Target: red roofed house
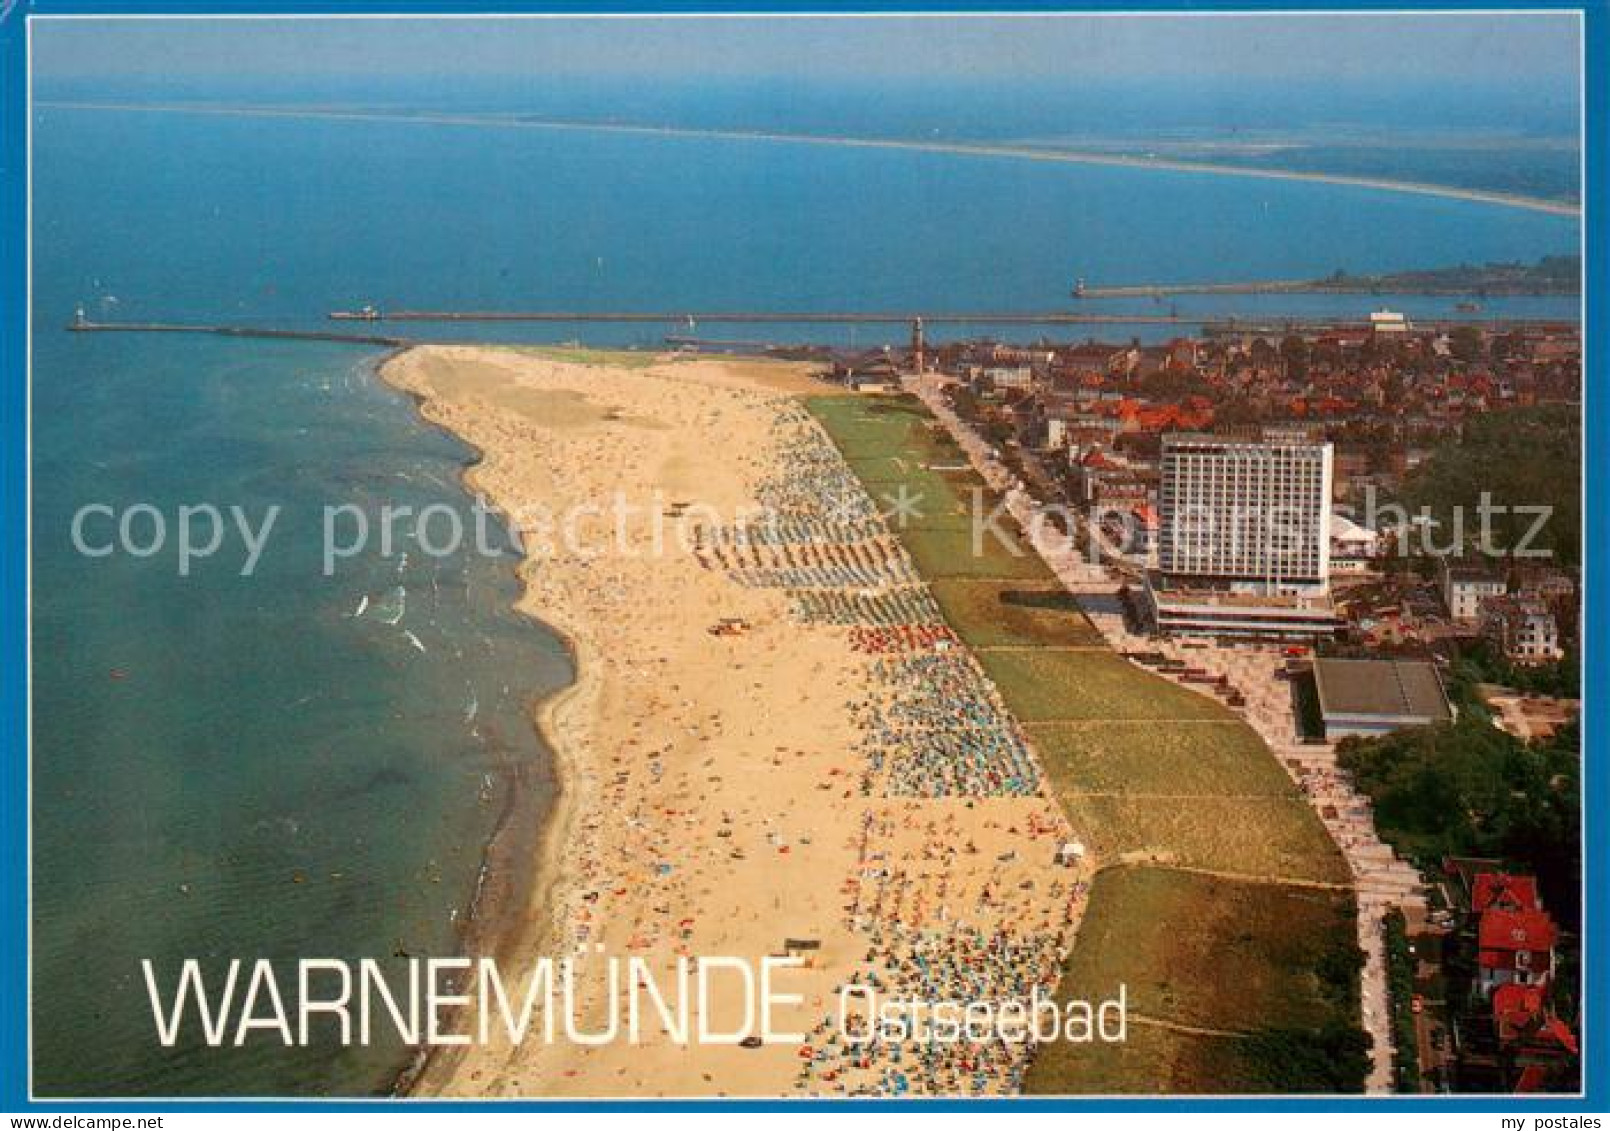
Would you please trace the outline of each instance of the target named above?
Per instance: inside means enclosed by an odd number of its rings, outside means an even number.
[[[1493,1012],[1499,1040],[1507,1046],[1518,1046],[1522,1052],[1529,1048],[1545,1054],[1566,1053],[1574,1055],[1578,1050],[1577,1041],[1569,1026],[1549,1009],[1543,988],[1535,986],[1505,985],[1495,991],[1493,997]]]
[[[1467,1089],[1523,1093],[1573,1090],[1579,1045],[1575,1033],[1549,1004],[1559,929],[1541,904],[1536,877],[1497,870],[1497,861],[1453,860],[1448,863],[1449,875],[1462,881],[1469,896],[1470,915],[1466,924],[1474,923],[1477,964],[1474,1013],[1455,1021],[1460,1052],[1458,1071]]]
[[[1475,876],[1471,899],[1471,911],[1479,916],[1491,906],[1516,911],[1541,909],[1535,877],[1497,872],[1482,872]]]
[[[1516,1073],[1511,1079],[1516,1094],[1559,1090],[1564,1082],[1558,1077],[1579,1051],[1578,1041],[1568,1024],[1549,1008],[1544,987],[1512,985],[1500,986],[1493,994],[1493,1024],[1497,1041]]]

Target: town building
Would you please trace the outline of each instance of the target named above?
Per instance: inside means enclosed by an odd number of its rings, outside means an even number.
[[[1175,580],[1223,586],[1236,592],[1273,594],[1324,593],[1328,585],[1332,445],[1273,433],[1260,442],[1188,434],[1164,436],[1159,493],[1161,524],[1160,568]]]
[[[1511,985],[1533,986],[1546,984],[1552,973],[1557,930],[1551,917],[1539,906],[1516,910],[1494,906],[1481,913],[1478,928],[1477,992],[1487,998],[1500,986]]]
[[[1330,521],[1330,571],[1332,575],[1368,573],[1381,553],[1383,541],[1379,533],[1358,523],[1339,511],[1333,510]]]
[[[1552,663],[1563,656],[1556,617],[1542,599],[1505,596],[1490,598],[1483,603],[1484,632],[1512,662],[1526,666]]]
[[[1479,916],[1491,908],[1518,912],[1542,906],[1535,876],[1497,871],[1481,871],[1474,875],[1469,895],[1471,912]]]
[[[1537,877],[1505,871],[1498,860],[1447,858],[1442,865],[1452,898],[1465,909],[1459,936],[1462,952],[1473,959],[1474,976],[1466,1003],[1451,1002],[1459,1090],[1522,1093],[1572,1090],[1576,1085],[1579,1043],[1568,1023],[1556,1013],[1552,1000],[1559,929],[1542,905]]]
[[[1450,721],[1454,715],[1441,680],[1433,664],[1421,661],[1321,657],[1314,660],[1313,671],[1325,739],[1332,740],[1350,736],[1377,736],[1399,729]]]
[[[997,366],[980,367],[977,373],[977,383],[981,389],[1008,390],[1008,389],[1025,390],[1033,386],[1033,369],[1030,365]]]
[[[1553,1011],[1548,1002],[1545,986],[1507,984],[1496,988],[1492,998],[1494,1033],[1497,1044],[1515,1070],[1514,1091],[1518,1094],[1562,1090],[1553,1080],[1579,1053],[1579,1044],[1569,1025]]]
[[[1151,629],[1160,634],[1259,639],[1308,639],[1333,636],[1345,626],[1328,594],[1260,594],[1181,586],[1155,568],[1146,574],[1146,601],[1143,608]]]
[[[1477,624],[1481,621],[1483,601],[1505,595],[1507,587],[1504,579],[1485,566],[1460,562],[1446,557],[1440,561],[1442,591],[1445,604],[1452,620],[1464,624]]]
[[[1158,495],[1158,569],[1147,575],[1147,589],[1152,620],[1158,632],[1242,636],[1303,637],[1333,634],[1341,625],[1329,598],[1332,447],[1298,433],[1269,430],[1261,440],[1176,433],[1163,437]]]
[[[1371,329],[1377,334],[1405,334],[1412,328],[1404,313],[1384,310],[1372,312],[1369,317]]]

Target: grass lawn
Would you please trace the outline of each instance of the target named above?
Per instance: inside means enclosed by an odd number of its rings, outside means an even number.
[[[1030,550],[1009,520],[986,525],[999,500],[972,470],[953,470],[967,461],[960,447],[936,426],[920,403],[906,397],[822,396],[805,400],[875,500],[885,506],[903,488],[919,512],[897,530],[924,578],[991,578],[1053,581],[1053,576],[1040,558]],[[975,515],[981,534],[975,546]]]
[[[1054,1043],[1042,1047],[1027,1083],[1030,1092],[1281,1090],[1283,1064],[1271,1064],[1260,1041],[1235,1036],[1194,1036],[1137,1023],[1135,1015],[1193,1027],[1237,1033],[1259,1030],[1318,1031],[1356,1025],[1358,953],[1352,943],[1353,900],[1349,894],[1258,883],[1234,882],[1154,867],[1110,869],[1096,878],[1077,943],[1066,966],[1058,997],[1098,1001],[1113,997],[1119,984],[1127,987],[1130,1049]],[[1301,1072],[1288,1081],[1292,1088],[1319,1084]]]
[[[1256,1091],[1241,1055],[1243,1040],[1201,1036],[1131,1022],[1124,1042],[1077,1044],[1059,1043],[1042,1046],[1025,1080],[1025,1093],[1036,1095],[1117,1095],[1246,1094]]]
[[[599,349],[580,347],[546,346],[517,346],[510,347],[516,351],[568,364],[607,366],[632,369],[643,369],[662,363],[665,359],[665,351],[646,350],[642,351]]]
[[[1249,795],[1296,796],[1296,787],[1255,733],[1239,721],[1227,720],[1220,724],[1161,727],[1149,722],[1129,722],[1035,726],[1030,729],[1031,738],[1059,789],[1078,792],[1128,791],[1139,794]]]
[[[1111,652],[985,652],[980,655],[981,662],[1021,721],[1080,720],[1160,721],[1234,718],[1222,704],[1143,671]]]
[[[1246,799],[1207,796],[1203,797],[1152,798],[1116,796],[1086,796],[1057,791],[1074,829],[1080,830],[1104,862],[1145,857],[1161,863],[1281,879],[1346,883],[1350,874],[1337,848],[1304,799],[1298,797]]]
[[[1048,646],[1055,647],[1083,646],[1104,647],[1103,638],[1079,608],[1076,599],[1057,583],[1036,588],[1005,582],[946,579],[935,581],[930,587],[946,618],[971,648]]]
[[[1335,1035],[1302,1030],[1260,1033],[1250,1037],[1220,1037],[1131,1023],[1124,1043],[1051,1044],[1041,1048],[1025,1080],[1025,1092],[1031,1095],[1152,1095],[1164,1096],[1316,1094],[1361,1091],[1354,1072],[1333,1053]]]
[[[965,526],[952,529],[919,522],[897,532],[924,578],[935,580],[960,578],[981,579],[1008,579],[1025,582],[1050,582],[1052,575],[1041,559],[1033,553],[1014,554],[995,536],[987,534],[976,542],[972,530]]]

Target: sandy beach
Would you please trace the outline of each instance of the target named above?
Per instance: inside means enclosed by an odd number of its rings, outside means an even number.
[[[846,1047],[839,1034],[837,989],[852,980],[923,998],[1013,999],[1053,987],[1087,886],[1089,862],[1063,867],[1055,855],[1074,836],[1041,784],[1032,753],[972,659],[947,632],[899,545],[798,396],[820,388],[798,366],[730,359],[567,355],[473,347],[420,347],[387,361],[383,376],[419,398],[423,414],[482,450],[469,482],[525,531],[522,610],[565,633],[577,655],[578,681],[541,707],[539,723],[557,756],[562,787],[527,906],[493,910],[511,923],[497,951],[506,975],[546,953],[641,957],[670,985],[678,956],[779,956],[787,939],[818,944],[777,985],[804,1002],[780,1009],[772,1027],[808,1037],[757,1048],[674,1043],[650,1026],[641,1044],[494,1040],[430,1060],[415,1094],[616,1096],[991,1093],[1016,1090],[1027,1054],[1021,1043]],[[583,1014],[604,1026],[602,978],[583,982]],[[718,982],[710,1013],[718,1022],[729,1005]],[[565,538],[563,516],[592,511]],[[641,509],[618,522],[615,499]]]

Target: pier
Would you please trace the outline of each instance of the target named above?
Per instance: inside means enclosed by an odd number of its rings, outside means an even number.
[[[99,322],[76,319],[65,327],[70,332],[93,333],[150,333],[207,334],[234,337],[336,342],[399,348],[420,343],[414,339],[385,335],[220,325],[146,322]]]
[[[843,311],[720,311],[698,312],[644,311],[593,311],[383,310],[367,307],[357,311],[331,311],[326,317],[338,322],[557,323],[659,324],[692,327],[700,323],[719,324],[912,325],[920,322],[926,325],[1137,326],[1153,325],[1201,327],[1206,334],[1258,334],[1319,332],[1337,327],[1369,328],[1368,320],[1324,319],[1266,314],[1244,319],[1220,315],[1082,313],[1073,311],[885,312]],[[1563,324],[1561,319],[1469,318],[1414,320],[1415,327],[1437,330],[1469,325],[1498,329]]]
[[[1317,282],[1292,280],[1269,280],[1253,282],[1180,284],[1147,284],[1096,286],[1076,285],[1071,297],[1084,299],[1158,298],[1182,295],[1205,295],[1338,294],[1372,294],[1380,292],[1361,288],[1328,288]]]
[[[1145,326],[1162,325],[1199,328],[1204,336],[1311,334],[1339,328],[1369,329],[1369,321],[1302,318],[1267,315],[1252,319],[1156,315],[994,312],[923,314],[911,312],[729,312],[700,313],[543,311],[401,311],[385,313],[368,309],[360,312],[331,311],[327,317],[335,322],[371,324],[386,321],[465,323],[619,323],[693,326],[700,322],[718,324],[907,325]],[[426,343],[426,339],[368,331],[294,329],[217,324],[154,322],[100,322],[77,317],[64,327],[70,332],[200,334],[246,338],[344,343],[397,349]],[[1474,325],[1492,331],[1576,325],[1559,319],[1506,319],[1473,317],[1461,319],[1414,320],[1415,328],[1439,331]],[[664,339],[667,345],[734,350],[744,348],[775,349],[782,344],[667,333]]]
[[[722,311],[700,312],[635,311],[496,311],[365,310],[329,312],[332,321],[598,323],[695,324],[861,324],[908,325],[920,318],[925,324],[1012,324],[1035,325],[1083,324],[1198,324],[1203,320],[1171,315],[1088,314],[1065,311],[1022,312],[1009,311],[948,313],[828,311]]]

